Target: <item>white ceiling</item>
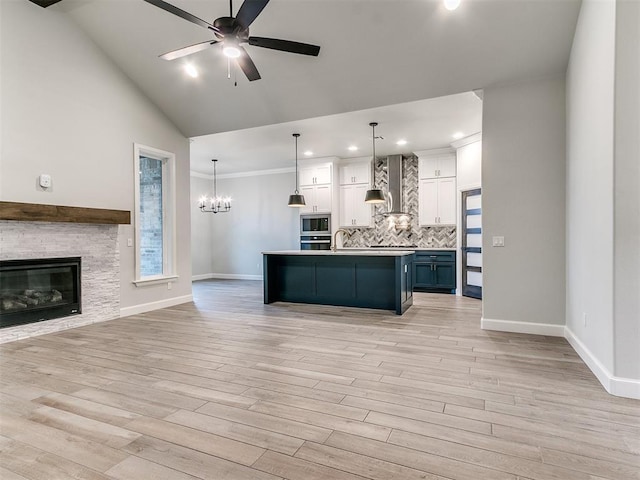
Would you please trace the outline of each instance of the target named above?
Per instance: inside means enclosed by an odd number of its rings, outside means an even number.
[[[378,122],[375,135],[385,137],[376,141],[376,155],[385,155],[445,147],[455,140],[451,136],[458,131],[467,136],[480,131],[482,119],[482,102],[474,93],[469,92],[450,96],[340,114],[210,135],[193,138],[191,146],[191,170],[207,174],[212,174],[212,158],[218,158],[217,170],[218,174],[288,168],[295,167],[295,141],[291,134],[300,133],[298,144],[298,155],[301,166],[310,159],[332,156],[344,158],[372,156],[372,130],[368,123],[373,121]],[[401,138],[408,143],[402,147],[395,144]],[[347,149],[351,145],[358,146],[358,151],[352,152]],[[314,154],[308,157],[303,154],[309,149]]]
[[[216,47],[187,57],[201,72],[196,80],[183,73],[184,58],[170,62],[157,58],[161,53],[212,38],[208,31],[140,0],[64,0],[47,10],[70,16],[173,122],[187,137],[251,128],[432,98],[540,76],[563,74],[566,68],[581,0],[464,0],[455,12],[445,10],[441,0],[272,0],[251,27],[251,35],[281,38],[321,45],[321,54],[317,58],[246,46],[264,78],[250,84],[240,73],[237,88],[226,77],[226,63]],[[224,0],[169,0],[175,5],[209,21],[228,14],[228,2]],[[234,10],[239,8],[240,0],[235,0]]]

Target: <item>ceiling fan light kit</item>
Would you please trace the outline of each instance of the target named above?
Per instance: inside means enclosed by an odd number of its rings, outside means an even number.
[[[249,35],[249,27],[266,6],[270,0],[245,0],[234,18],[232,0],[230,0],[230,13],[228,17],[219,17],[212,23],[207,22],[181,9],[162,0],[143,0],[154,6],[213,32],[215,39],[206,41],[162,54],[160,58],[167,60],[174,60],[201,51],[219,43],[222,44],[223,55],[234,60],[250,82],[261,78],[257,68],[242,43],[254,46],[298,54],[313,56],[318,56],[320,50],[319,46],[304,43],[265,37],[253,37]]]

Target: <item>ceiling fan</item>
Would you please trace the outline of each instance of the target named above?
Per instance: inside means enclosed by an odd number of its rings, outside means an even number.
[[[232,0],[230,0],[230,16],[218,18],[211,24],[181,9],[162,0],[144,0],[144,1],[213,32],[216,38],[162,54],[160,58],[167,60],[172,60],[192,54],[208,48],[218,43],[222,44],[224,54],[229,58],[234,58],[250,82],[262,78],[245,48],[241,44],[246,43],[255,46],[299,54],[314,56],[318,56],[320,47],[314,45],[272,38],[249,36],[249,27],[267,5],[270,0],[245,0],[234,18]]]

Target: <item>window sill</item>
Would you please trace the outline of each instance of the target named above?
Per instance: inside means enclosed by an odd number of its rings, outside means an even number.
[[[144,286],[148,286],[172,282],[178,279],[180,277],[177,275],[170,275],[168,276],[160,276],[134,280],[132,283],[139,287]]]

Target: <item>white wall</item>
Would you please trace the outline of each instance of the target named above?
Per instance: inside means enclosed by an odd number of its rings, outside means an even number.
[[[567,194],[567,296],[566,313],[567,327],[591,353],[609,372],[613,371],[613,146],[615,23],[615,1],[585,0],[582,4],[567,74]]]
[[[2,113],[0,199],[9,201],[134,210],[133,146],[135,142],[175,153],[177,161],[177,210],[187,212],[189,197],[189,142],[165,117],[66,16],[23,0],[2,0],[0,4],[1,18],[1,109]],[[166,285],[135,287],[131,282],[134,278],[134,249],[127,247],[126,238],[134,238],[133,226],[120,227],[119,236],[121,259],[121,307],[126,308],[189,297],[191,289],[190,216],[177,215],[177,272],[180,276],[169,292]],[[53,186],[47,193],[36,186],[36,178],[44,172],[53,177]]]
[[[212,226],[211,243],[193,244],[194,258],[202,258],[202,249],[210,249],[212,253],[211,272],[203,272],[222,276],[256,278],[262,275],[262,251],[299,249],[299,209],[288,207],[288,197],[295,188],[295,173],[280,173],[254,176],[242,176],[231,178],[218,177],[217,188],[219,194],[230,195],[232,199],[232,210],[228,213],[212,215]],[[205,215],[200,212],[192,215]]]
[[[614,376],[640,380],[640,104],[640,1],[617,2],[616,13],[615,131],[614,144],[615,155],[614,176],[614,264]]]
[[[201,212],[198,207],[198,202],[201,196],[205,195],[212,196],[212,178],[203,178],[192,174],[191,179],[191,199],[189,207],[192,219],[191,225],[192,274],[194,279],[200,278],[213,272],[213,228],[214,214]]]
[[[526,332],[562,335],[565,311],[565,113],[564,78],[558,78],[484,89],[482,150],[483,227],[483,328],[515,326]],[[505,244],[503,248],[492,248],[492,236],[504,236]]]

